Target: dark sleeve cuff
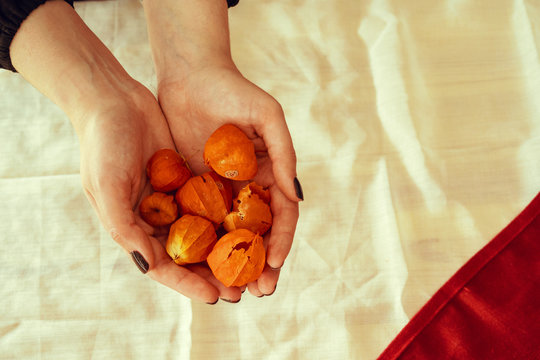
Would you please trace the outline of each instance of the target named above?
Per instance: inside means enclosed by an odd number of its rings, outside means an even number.
[[[229,8],[232,7],[233,7],[239,3],[239,0],[227,0],[227,3]]]
[[[47,1],[45,0],[0,0],[0,68],[7,69],[16,72],[12,64],[9,51],[12,40],[22,23],[34,9],[35,9]],[[73,6],[73,0],[64,0],[72,6]]]

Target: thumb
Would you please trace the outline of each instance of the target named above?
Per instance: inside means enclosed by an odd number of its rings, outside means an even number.
[[[110,182],[102,185],[99,194],[96,194],[96,204],[99,210],[101,219],[104,226],[114,240],[127,252],[131,255],[133,260],[139,269],[144,273],[148,272],[155,265],[155,254],[151,240],[149,236],[137,222],[131,204],[131,190],[130,186],[119,186]]]
[[[131,205],[131,189],[129,185],[121,186],[112,182],[101,186],[96,204],[100,213],[100,219],[115,241],[128,252],[139,269],[153,279],[190,298],[199,300],[212,304],[216,302],[219,296],[219,291],[211,284],[199,275],[192,272],[183,267],[177,266],[166,253],[165,250],[157,239],[150,237],[138,223]],[[119,184],[129,184],[129,181],[120,181]]]
[[[276,110],[272,114],[268,114],[268,118],[263,120],[261,133],[267,148],[269,157],[272,162],[272,168],[277,185],[282,192],[290,200],[296,202],[303,200],[303,193],[300,183],[297,178],[296,169],[296,155],[288,127],[287,126],[281,106],[278,105]]]

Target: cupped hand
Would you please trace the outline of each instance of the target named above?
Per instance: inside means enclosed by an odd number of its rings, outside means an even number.
[[[134,259],[141,269],[154,279],[191,298],[213,303],[220,295],[234,301],[240,297],[239,289],[226,289],[205,269],[197,266],[179,267],[167,255],[160,237],[136,214],[141,197],[151,192],[145,174],[145,165],[153,153],[160,148],[175,148],[167,124],[155,97],[149,91],[131,77],[108,49],[86,25],[71,5],[61,1],[48,1],[32,12],[24,21],[14,37],[9,50],[13,65],[22,76],[60,107],[68,115],[79,137],[81,149],[81,175],[85,192],[105,228],[112,236]],[[163,6],[162,2],[150,2],[154,5]],[[175,2],[178,7],[186,5]]]
[[[281,106],[274,98],[246,79],[233,67],[207,67],[192,71],[188,75],[180,77],[169,77],[161,81],[158,88],[159,103],[168,122],[176,147],[185,156],[194,172],[199,174],[209,170],[204,164],[203,151],[206,140],[220,126],[229,123],[236,125],[245,132],[255,145],[259,169],[254,181],[261,185],[269,188],[272,197],[271,208],[273,215],[273,224],[270,234],[265,237],[265,244],[267,248],[267,263],[263,272],[258,281],[248,284],[249,291],[256,296],[269,295],[275,290],[280,270],[290,250],[299,214],[298,203],[303,195],[296,180],[296,158],[294,148]],[[243,185],[235,182],[237,187]]]
[[[85,193],[104,226],[116,242],[131,255],[141,270],[155,280],[177,291],[190,298],[210,303],[216,302],[219,296],[234,300],[240,297],[240,291],[226,289],[207,271],[199,267],[181,267],[175,264],[164,249],[165,236],[158,236],[154,229],[144,222],[138,215],[138,207],[142,198],[152,191],[145,173],[146,163],[153,153],[161,148],[175,148],[166,122],[155,98],[149,91],[140,85],[131,94],[121,98],[111,97],[92,107],[92,111],[85,112],[79,123],[83,124],[78,132],[81,149],[81,175]]]

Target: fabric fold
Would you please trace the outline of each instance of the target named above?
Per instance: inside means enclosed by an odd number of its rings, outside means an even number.
[[[517,217],[487,245],[468,261],[427,303],[412,319],[380,356],[378,360],[401,359],[498,358],[535,359],[540,356],[540,311],[540,240],[540,194],[538,194],[522,213]]]

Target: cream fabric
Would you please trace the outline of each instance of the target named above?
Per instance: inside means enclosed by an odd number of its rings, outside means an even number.
[[[235,61],[245,76],[276,97],[284,108],[298,156],[298,172],[305,194],[295,240],[274,295],[257,299],[246,292],[238,305],[221,302],[214,306],[194,303],[141,275],[130,259],[103,231],[80,187],[78,141],[64,113],[16,74],[0,72],[0,219],[0,359],[374,359],[432,294],[465,262],[510,222],[540,189],[540,4],[537,0],[447,1],[418,0],[244,1],[230,11],[232,48]],[[139,1],[77,2],[76,9],[134,77],[155,91],[155,83],[142,9]]]

